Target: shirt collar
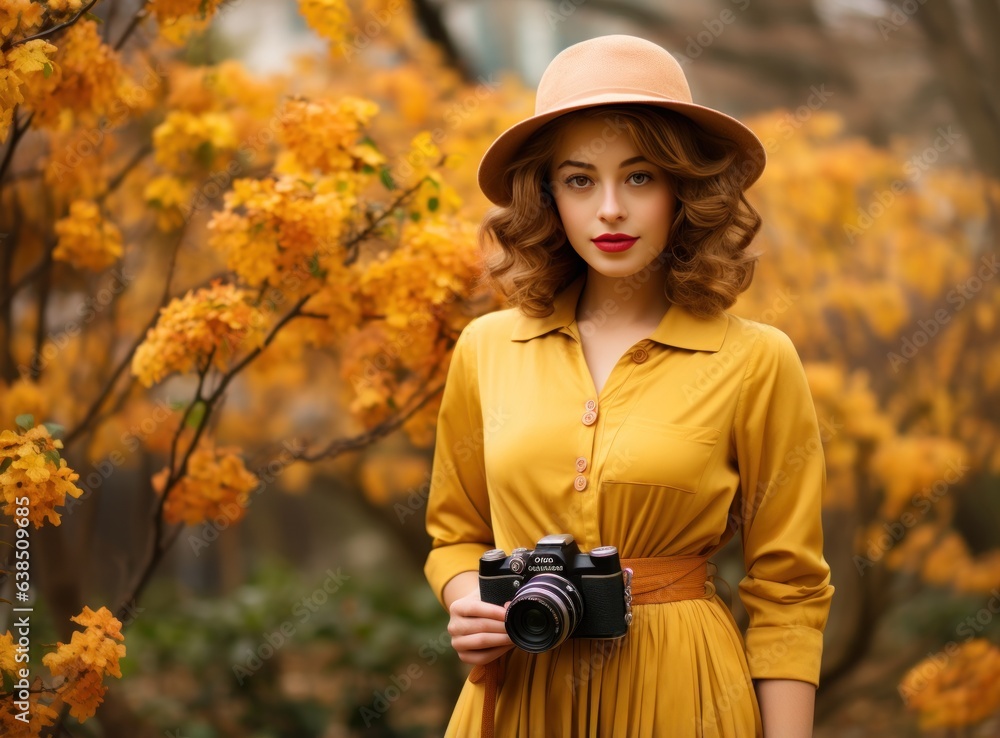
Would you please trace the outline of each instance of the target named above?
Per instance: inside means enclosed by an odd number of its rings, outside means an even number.
[[[672,304],[649,338],[659,343],[680,348],[701,351],[716,352],[721,349],[728,326],[728,315],[723,312],[712,318],[703,318],[695,315],[679,304]],[[517,310],[511,341],[526,341],[560,328],[566,327],[575,322],[576,308],[586,280],[586,273],[582,273],[554,297],[553,304],[554,310],[549,316],[539,318],[527,316]]]

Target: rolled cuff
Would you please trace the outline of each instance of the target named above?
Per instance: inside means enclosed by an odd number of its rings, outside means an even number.
[[[807,626],[762,626],[748,628],[745,637],[745,647],[749,669],[753,679],[792,679],[804,681],[818,687],[823,648],[823,632]]]
[[[458,543],[441,546],[430,551],[424,569],[425,576],[440,603],[445,607],[443,591],[447,583],[458,574],[467,571],[479,571],[479,562],[482,554],[495,547],[491,544],[475,543]]]

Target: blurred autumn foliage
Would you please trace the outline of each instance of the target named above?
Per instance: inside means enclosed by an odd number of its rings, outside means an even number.
[[[95,2],[10,0],[0,7],[0,232],[0,474],[7,572],[26,571],[30,551],[32,589],[62,639],[30,671],[30,722],[22,722],[14,611],[1,610],[9,629],[0,639],[0,727],[9,737],[54,734],[68,714],[80,722],[94,715],[127,650],[129,615],[183,529],[217,532],[241,521],[263,481],[257,459],[277,460],[285,490],[304,489],[313,475],[344,473],[331,461],[402,429],[413,449],[364,466],[357,482],[370,505],[401,521],[426,485],[437,405],[453,341],[472,316],[501,306],[498,297],[476,289],[480,258],[474,230],[487,205],[474,181],[478,158],[496,134],[532,111],[532,93],[512,76],[469,82],[414,30],[413,8],[400,0],[298,0],[302,17],[328,44],[328,55],[301,57],[290,74],[260,77],[233,60],[205,64],[185,51],[227,6],[215,0],[143,1],[117,37],[90,12]],[[838,587],[837,636],[828,647],[823,680],[841,678],[869,652],[875,624],[906,591],[996,595],[1000,557],[994,522],[1000,514],[1000,295],[995,278],[1000,185],[986,177],[940,165],[902,139],[882,148],[845,131],[842,117],[819,109],[804,117],[779,110],[747,119],[769,149],[768,169],[749,195],[764,217],[758,276],[732,312],[776,325],[791,336],[803,358],[821,422],[828,469],[829,549]],[[916,663],[898,687],[925,728],[973,724],[1000,709],[998,647],[971,629],[942,653]],[[66,569],[55,527],[80,510],[81,541],[93,532],[102,484],[119,469],[141,472],[145,535],[112,599]],[[377,20],[362,49],[348,30],[355,15]],[[418,561],[423,555],[420,528],[402,536]],[[0,592],[13,597],[21,577],[11,576]],[[953,134],[942,130],[939,152]]]

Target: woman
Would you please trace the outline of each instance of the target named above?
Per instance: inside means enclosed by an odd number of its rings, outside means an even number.
[[[446,735],[514,737],[810,736],[826,621],[834,589],[822,551],[821,502],[826,477],[819,425],[800,360],[789,338],[778,329],[725,312],[751,283],[756,257],[747,251],[761,220],[743,194],[764,169],[765,153],[757,137],[735,119],[693,102],[677,60],[654,43],[614,34],[575,44],[554,58],[539,83],[535,115],[505,131],[492,145],[480,163],[479,184],[497,208],[487,215],[480,232],[500,247],[487,263],[486,277],[506,292],[511,307],[472,320],[457,341],[442,401],[427,515],[433,545],[424,572],[450,617],[451,643],[463,661],[476,665],[456,705]],[[478,580],[479,557],[489,549],[532,548],[546,534],[572,533],[582,552],[612,544],[633,573],[632,621],[625,637],[615,640],[572,638],[541,654],[514,648],[504,625],[505,607],[481,601]],[[744,640],[705,563],[739,528],[747,574],[738,587],[751,621]]]

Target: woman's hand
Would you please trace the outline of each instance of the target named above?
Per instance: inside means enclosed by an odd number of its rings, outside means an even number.
[[[450,618],[447,630],[452,637],[452,646],[458,654],[461,661],[475,665],[483,665],[491,662],[515,646],[506,632],[504,621],[506,608],[482,601],[479,592],[477,574],[476,586],[463,595],[453,600],[449,607]]]

